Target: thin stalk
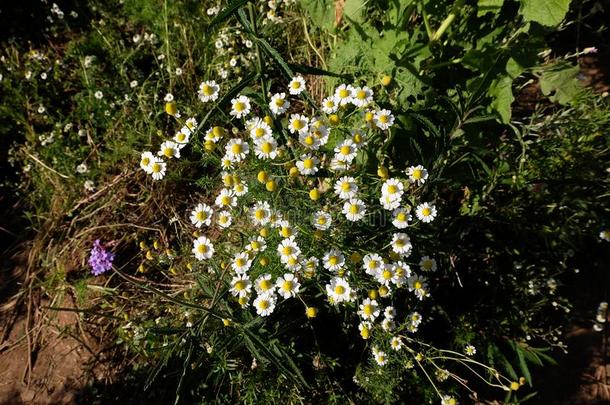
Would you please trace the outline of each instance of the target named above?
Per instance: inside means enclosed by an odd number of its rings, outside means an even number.
[[[448,29],[455,19],[458,13],[460,8],[464,4],[464,0],[457,0],[454,4],[449,14],[441,24],[439,28],[433,35],[430,42],[435,42],[440,40],[440,39],[447,29]]]

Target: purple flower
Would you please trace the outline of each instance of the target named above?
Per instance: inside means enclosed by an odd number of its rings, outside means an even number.
[[[91,267],[93,275],[97,276],[111,269],[112,265],[115,255],[104,248],[101,244],[99,239],[94,242],[90,255],[88,262]]]

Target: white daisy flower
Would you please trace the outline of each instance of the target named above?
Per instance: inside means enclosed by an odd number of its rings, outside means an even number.
[[[425,278],[414,274],[408,278],[408,287],[409,291],[413,292],[419,300],[423,300],[424,297],[428,297],[430,295],[427,289],[427,283]]]
[[[443,395],[441,399],[441,405],[459,405],[459,404],[458,400],[454,397],[450,395]]]
[[[264,238],[260,236],[256,236],[251,238],[245,248],[246,251],[251,252],[256,252],[256,253],[265,251],[267,246]]]
[[[189,142],[190,136],[190,131],[186,132],[186,131],[181,130],[174,135],[173,140],[179,145],[177,146],[181,148],[184,146]]]
[[[421,324],[423,318],[422,318],[421,314],[415,311],[410,314],[409,313],[408,320],[411,325],[418,326]]]
[[[141,154],[140,165],[141,169],[145,171],[146,173],[151,174],[152,174],[152,165],[156,158],[150,151],[146,151]]]
[[[387,356],[385,352],[374,348],[373,352],[373,356],[376,363],[380,366],[384,366],[387,362]]]
[[[249,295],[252,288],[252,284],[250,280],[246,274],[240,274],[232,278],[230,291],[233,296],[241,297],[245,297]]]
[[[172,141],[164,141],[161,145],[159,150],[157,154],[159,155],[157,156],[163,156],[170,159],[173,158],[180,158],[180,149],[179,145]]]
[[[393,275],[392,282],[398,287],[400,287],[406,283],[408,278],[411,276],[411,270],[409,265],[402,261],[398,261],[392,264],[393,268]]]
[[[205,102],[214,101],[218,98],[219,92],[219,87],[216,82],[212,80],[213,81],[205,81],[200,84],[198,90],[198,96],[201,102]]]
[[[252,264],[252,260],[247,252],[242,252],[235,255],[231,264],[232,269],[238,274],[245,274],[250,268]]]
[[[249,128],[250,137],[255,141],[262,138],[267,137],[272,137],[272,130],[270,126],[260,118],[256,118],[255,120]]]
[[[318,117],[314,117],[310,122],[309,130],[309,134],[313,135],[319,142],[321,146],[326,145],[328,141],[330,132],[327,123],[322,119]]]
[[[261,275],[255,280],[254,285],[256,291],[259,295],[268,294],[273,294],[275,290],[275,283],[270,279],[272,278],[271,274],[266,273]]]
[[[368,254],[363,257],[363,268],[367,274],[372,275],[370,276],[375,276],[377,272],[379,272],[383,270],[385,266],[385,263],[381,256],[377,254]]]
[[[248,143],[238,138],[234,138],[229,141],[225,147],[225,153],[232,161],[239,162],[243,160],[249,152],[249,147]]]
[[[301,263],[301,267],[302,267],[304,271],[306,276],[311,277],[315,274],[317,269],[319,265],[319,259],[313,256],[312,256],[307,259],[304,259]]]
[[[150,173],[151,173],[154,180],[160,180],[165,176],[166,172],[166,164],[162,159],[157,157],[153,157],[153,160],[151,161],[150,168]]]
[[[352,102],[352,100],[354,89],[351,85],[342,84],[335,89],[334,97],[336,101],[339,105],[346,105]]]
[[[343,268],[345,264],[345,258],[342,252],[334,248],[329,251],[325,253],[322,260],[324,268],[330,271],[337,272]]]
[[[235,194],[235,195],[239,197],[247,194],[248,190],[248,188],[247,184],[242,181],[237,181],[233,186],[233,190]]]
[[[394,307],[393,306],[389,306],[385,308],[384,313],[384,317],[390,319],[394,319],[396,316],[396,311]]]
[[[270,294],[264,294],[260,295],[254,300],[253,304],[256,309],[257,314],[264,317],[270,315],[274,311],[276,303],[276,298],[273,294],[269,293]]]
[[[348,176],[343,176],[336,181],[334,187],[335,193],[342,199],[351,199],[356,197],[358,190],[358,186],[354,177]]]
[[[208,204],[199,203],[194,209],[191,213],[190,219],[192,224],[199,228],[203,225],[209,226],[211,224],[211,220],[213,213],[212,209]]]
[[[214,250],[213,244],[211,242],[208,238],[204,236],[199,236],[194,242],[192,251],[194,254],[197,260],[204,260],[209,259],[213,256]]]
[[[394,320],[389,318],[386,318],[381,322],[381,326],[384,331],[388,332],[394,329],[395,328],[395,324]]]
[[[231,100],[232,106],[230,113],[231,115],[237,118],[241,118],[244,117],[250,113],[251,109],[250,101],[248,97],[241,95],[236,98]]]
[[[358,107],[365,107],[373,101],[373,92],[367,85],[362,87],[357,87],[353,89],[352,98],[351,102]]]
[[[294,260],[298,259],[298,258],[301,253],[301,251],[294,239],[294,237],[290,237],[282,240],[278,246],[277,250],[280,256],[280,260],[284,263]]]
[[[392,223],[396,228],[401,229],[408,228],[409,222],[412,218],[409,213],[409,209],[405,207],[398,207],[393,212],[393,218]]]
[[[280,236],[284,237],[285,238],[294,237],[296,232],[296,229],[286,220],[281,219],[281,214],[277,214],[280,215],[280,219],[277,220],[278,224],[279,232]]]
[[[421,165],[411,166],[407,169],[406,173],[409,177],[409,182],[413,184],[419,185],[424,184],[428,177],[428,173],[426,169]]]
[[[254,147],[255,156],[260,159],[274,159],[277,157],[278,153],[277,141],[271,136],[264,136],[266,137],[256,139]]]
[[[224,128],[217,126],[213,127],[212,127],[207,130],[204,137],[205,141],[210,141],[216,143],[221,140],[222,136],[226,133],[225,132]]]
[[[313,134],[311,130],[318,130],[310,127],[310,131],[307,133],[299,133],[299,143],[305,147],[311,150],[317,150],[319,149],[321,145],[320,138]]]
[[[393,350],[398,351],[403,347],[403,343],[400,337],[394,336],[396,337],[392,337],[390,341],[390,346]]]
[[[185,127],[190,131],[194,130],[197,127],[198,123],[196,118],[194,117],[189,117],[185,122]],[[183,129],[184,131],[184,128]]]
[[[398,254],[403,256],[407,256],[410,254],[412,247],[409,236],[406,234],[401,232],[399,233],[395,233],[392,238],[391,245],[393,251]]]
[[[388,196],[392,199],[400,199],[404,192],[404,186],[402,182],[398,179],[390,178],[383,183],[381,191],[383,196]]]
[[[436,271],[437,269],[437,264],[435,259],[431,258],[428,256],[423,256],[419,262],[419,266],[422,271],[427,272]]]
[[[327,294],[332,301],[332,302],[337,303],[348,301],[350,301],[351,295],[352,290],[347,280],[341,277],[335,277],[329,281],[331,282],[326,285],[326,290]]]
[[[347,161],[339,160],[335,154],[331,160],[329,167],[331,171],[339,173],[342,172],[350,170],[351,162]]]
[[[335,158],[340,161],[347,162],[351,162],[356,156],[357,152],[357,148],[351,139],[346,139],[335,147],[334,151],[335,153]]]
[[[231,225],[232,221],[232,217],[230,213],[227,211],[220,211],[217,216],[216,223],[222,228],[227,228]]]
[[[322,101],[322,111],[327,114],[331,114],[335,113],[338,109],[339,108],[339,104],[335,98],[334,96],[329,96]]]
[[[290,81],[288,85],[289,91],[291,95],[299,95],[305,90],[306,86],[305,80],[301,75],[295,77]]]
[[[223,188],[218,195],[215,200],[215,204],[219,207],[224,208],[228,208],[236,206],[237,202],[233,191],[229,189]]]
[[[416,215],[418,219],[425,223],[429,223],[434,220],[437,214],[437,210],[435,206],[427,202],[421,204],[416,207]]]
[[[276,281],[277,293],[285,299],[293,297],[299,292],[301,286],[298,279],[294,274],[290,273],[286,273],[280,277]]]
[[[361,220],[364,216],[366,212],[366,206],[362,200],[358,199],[350,199],[344,203],[343,207],[342,212],[346,217],[350,221],[355,222]]]
[[[373,119],[376,126],[382,130],[386,130],[393,125],[394,121],[394,117],[390,110],[383,109],[376,112]]]
[[[309,118],[301,114],[292,114],[290,118],[288,128],[291,133],[307,134],[309,127]]]
[[[320,161],[317,157],[309,154],[305,154],[300,156],[300,160],[296,161],[296,166],[302,175],[312,175],[318,172],[318,165]]]
[[[286,98],[286,93],[280,93],[274,94],[271,98],[269,105],[270,109],[274,115],[280,115],[286,112],[290,106],[290,102]]]
[[[361,130],[360,129],[356,129],[351,131],[351,137],[349,138],[354,144],[359,149],[363,147],[367,144],[367,137],[365,133]]]
[[[373,321],[378,317],[380,312],[379,307],[376,300],[371,300],[370,298],[366,298],[359,307],[358,315],[366,320]]]
[[[366,340],[369,339],[371,330],[373,327],[372,323],[368,321],[363,321],[359,323],[358,327],[361,337]]]
[[[313,224],[316,229],[322,230],[324,231],[329,229],[332,223],[332,218],[330,214],[324,211],[321,210],[316,212],[313,215]]]
[[[376,273],[375,272],[375,277],[378,282],[383,285],[389,285],[392,281],[395,275],[394,272],[394,266],[390,264],[385,264],[381,269],[380,267]]]
[[[464,352],[467,356],[474,356],[476,353],[477,352],[475,346],[474,346],[470,344],[465,347]]]
[[[267,201],[257,201],[251,209],[250,211],[252,218],[252,220],[255,225],[264,226],[268,224],[270,220],[271,214],[271,207]]]

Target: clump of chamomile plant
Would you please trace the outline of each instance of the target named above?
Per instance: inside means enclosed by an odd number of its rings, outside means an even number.
[[[441,212],[423,186],[429,180],[429,172],[421,165],[410,166],[404,171],[391,174],[381,165],[375,174],[364,170],[364,162],[384,150],[395,121],[393,112],[377,105],[371,87],[341,84],[321,104],[308,109],[302,97],[307,85],[304,77],[296,76],[280,91],[268,95],[266,104],[256,103],[263,98],[239,94],[230,100],[231,126],[198,123],[197,117],[182,118],[174,101],[166,104],[166,111],[175,117],[179,128],[173,138],[163,141],[157,151],[143,151],[139,166],[156,181],[161,181],[192,144],[202,145],[203,158],[215,165],[215,188],[191,207],[188,216],[195,235],[190,250],[193,271],[217,272],[224,281],[233,306],[262,318],[281,317],[283,306],[290,300],[301,302],[304,320],[317,317],[320,311],[343,314],[350,320],[353,339],[362,339],[368,344],[368,364],[380,370],[390,367],[410,369],[416,366],[427,376],[440,370],[447,377],[459,378],[441,366],[446,361],[453,361],[469,367],[481,367],[493,382],[487,384],[509,391],[511,382],[494,370],[475,360],[476,348],[469,344],[462,353],[436,349],[417,338],[418,329],[427,318],[425,301],[432,299],[429,275],[440,270],[433,253],[416,243],[418,232],[424,232]],[[206,107],[215,108],[223,89],[216,81],[210,80],[199,84],[198,98]],[[430,380],[442,404],[457,404],[456,398],[437,389],[436,384]],[[360,375],[354,380],[365,384]],[[225,319],[226,324],[236,320]]]

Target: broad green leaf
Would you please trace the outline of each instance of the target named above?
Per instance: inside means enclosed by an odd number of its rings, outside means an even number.
[[[335,11],[334,2],[331,0],[301,0],[299,3],[309,15],[313,24],[319,28],[329,30],[333,29],[335,20]]]
[[[540,84],[542,92],[545,96],[548,96],[551,101],[564,105],[572,103],[583,93],[584,89],[576,79],[579,72],[579,67],[565,63],[561,63],[548,70],[544,70],[540,78]]]
[[[359,23],[363,21],[364,11],[365,6],[366,2],[365,0],[346,0],[345,3],[343,13],[344,18],[346,18],[351,22],[355,22]]]
[[[569,8],[570,2],[572,0],[521,0],[520,12],[526,21],[534,21],[545,26],[556,26],[563,20]]]
[[[500,10],[505,0],[478,0],[477,7],[477,16],[479,17],[488,13],[498,13]]]
[[[492,108],[500,115],[501,122],[505,123],[509,123],[511,118],[511,106],[514,99],[512,91],[512,78],[508,76],[504,76],[491,82],[488,94],[493,97],[491,104]]]

